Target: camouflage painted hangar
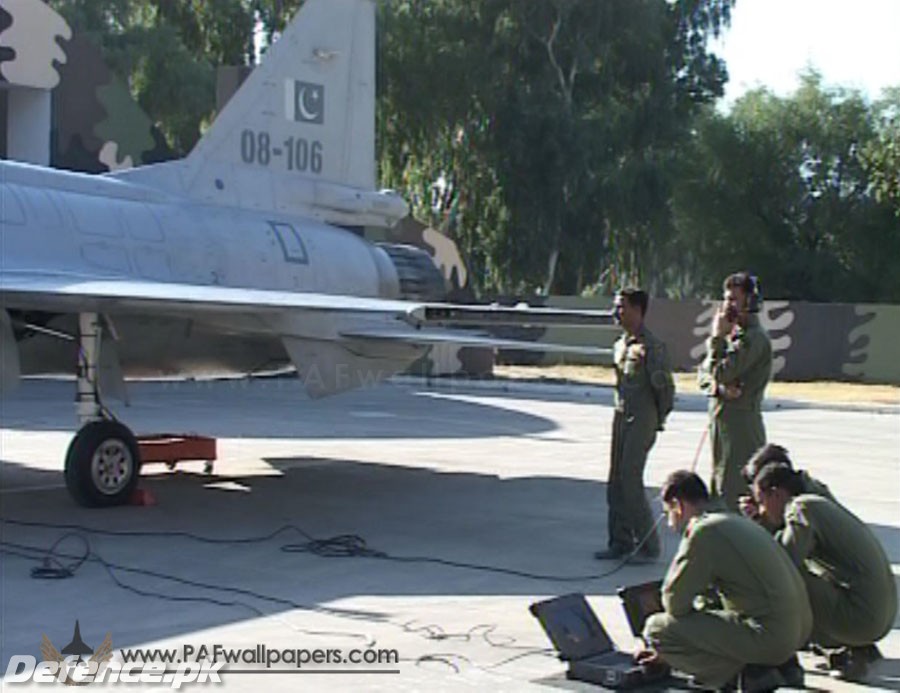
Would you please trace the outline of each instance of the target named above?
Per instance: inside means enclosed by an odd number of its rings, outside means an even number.
[[[93,173],[97,173],[164,160],[172,156],[161,135],[132,99],[124,82],[110,72],[97,48],[84,36],[75,35],[63,19],[40,0],[0,0],[0,157]],[[900,305],[820,304],[767,300],[761,318],[772,338],[775,355],[775,378],[783,380],[827,379],[900,384],[900,363],[895,346],[900,342]],[[647,324],[668,343],[676,368],[692,371],[701,357],[714,309],[714,301],[656,299],[652,301]],[[410,219],[381,240],[414,245],[427,250],[445,278],[455,301],[469,297],[466,266],[453,240]],[[488,374],[493,363],[493,355],[485,350],[442,347],[418,365],[415,371],[436,374]],[[553,328],[545,330],[508,330],[506,336],[578,344],[612,344],[616,334],[607,329]],[[610,306],[609,298],[551,297],[542,301],[547,306],[593,308]],[[559,357],[506,351],[500,356],[506,363],[560,363]],[[566,357],[565,363],[585,363],[585,358]]]

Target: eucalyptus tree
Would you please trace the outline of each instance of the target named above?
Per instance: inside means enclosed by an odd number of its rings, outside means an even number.
[[[749,93],[737,101],[729,114],[708,113],[698,124],[694,138],[680,159],[673,206],[681,254],[691,257],[698,291],[717,294],[722,273],[745,266],[760,273],[769,296],[820,301],[900,301],[900,279],[894,269],[900,259],[900,223],[896,199],[891,200],[890,180],[896,180],[896,169],[880,168],[890,158],[890,131],[883,106],[873,107],[857,91],[824,87],[818,74],[806,73],[798,90],[784,99],[761,89]]]

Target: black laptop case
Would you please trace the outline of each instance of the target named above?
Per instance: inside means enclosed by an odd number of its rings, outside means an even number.
[[[562,659],[568,663],[567,678],[596,684],[610,688],[624,689],[637,687],[648,682],[644,669],[634,662],[630,654],[616,651],[610,638],[586,600],[583,594],[570,594],[530,605],[530,611],[539,621]]]

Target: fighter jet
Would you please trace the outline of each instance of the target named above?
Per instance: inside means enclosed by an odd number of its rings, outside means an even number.
[[[65,458],[65,481],[75,501],[90,507],[125,503],[134,490],[141,461],[134,433],[111,415],[100,397],[122,390],[124,374],[249,373],[263,366],[293,365],[312,398],[376,383],[404,369],[438,343],[601,353],[600,349],[501,340],[470,329],[476,323],[605,325],[612,322],[608,312],[440,304],[400,296],[404,275],[434,267],[426,253],[399,255],[362,238],[359,227],[394,224],[409,212],[398,193],[375,189],[375,11],[374,0],[308,0],[185,159],[101,175],[87,175],[10,162],[0,163],[0,384],[8,390],[23,374],[76,371],[79,428]]]

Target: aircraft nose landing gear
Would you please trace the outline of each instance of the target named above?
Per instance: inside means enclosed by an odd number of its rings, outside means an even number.
[[[100,400],[98,371],[102,329],[98,314],[87,313],[79,315],[79,360],[77,370],[77,410],[82,427],[69,445],[65,461],[65,480],[67,488],[76,502],[87,507],[106,507],[127,503],[132,495],[137,484],[141,460],[137,441],[133,433],[123,424],[112,419]]]
[[[65,481],[70,494],[79,504],[90,507],[105,507],[127,503],[137,485],[140,463],[138,444],[132,432],[124,425],[116,421],[102,419],[90,422],[81,428],[70,444],[65,461]]]

